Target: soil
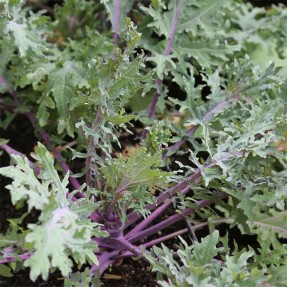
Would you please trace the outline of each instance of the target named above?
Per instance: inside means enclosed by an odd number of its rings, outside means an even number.
[[[109,270],[104,273],[101,280],[103,287],[156,287],[156,277],[155,273],[150,272],[148,264],[142,261],[135,261],[131,259],[123,260],[122,265],[114,266]],[[50,275],[48,281],[37,280],[34,284],[29,278],[29,272],[26,268],[26,270],[19,272],[14,276],[10,278],[0,278],[0,286],[3,287],[63,287],[63,278],[58,272]]]

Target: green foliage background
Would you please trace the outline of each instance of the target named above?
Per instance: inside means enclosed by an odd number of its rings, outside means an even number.
[[[1,127],[8,130],[16,114],[37,115],[34,122],[35,134],[47,147],[39,143],[33,158],[41,173],[36,173],[27,157],[12,155],[12,165],[0,169],[1,174],[14,180],[6,188],[10,191],[13,204],[26,203],[29,211],[36,209],[40,212],[36,223],[20,227],[23,219],[11,221],[9,231],[0,237],[0,260],[16,256],[18,263],[23,261],[17,254],[29,253],[29,257],[21,267],[12,263],[1,265],[0,274],[8,276],[17,269],[29,267],[31,281],[40,276],[45,280],[57,267],[66,279],[65,286],[79,286],[81,276],[77,273],[72,274],[72,266],[97,263],[99,250],[95,239],[111,236],[100,224],[92,222],[90,215],[94,212],[116,216],[122,229],[128,221],[130,212],[134,212],[144,219],[158,200],[153,191],[163,194],[176,184],[181,183],[190,188],[189,194],[180,191],[173,195],[176,213],[183,214],[189,207],[194,210],[186,219],[196,225],[205,222],[210,234],[196,242],[181,239],[181,246],[175,253],[164,245],[143,251],[143,255],[158,274],[158,285],[163,286],[287,286],[287,251],[286,247],[287,225],[286,203],[287,199],[287,119],[286,115],[287,91],[287,10],[284,4],[260,9],[244,1],[204,0],[138,1],[133,6],[131,1],[120,1],[120,15],[117,23],[116,1],[108,0],[97,1],[79,0],[64,1],[62,5],[54,5],[52,15],[21,0],[0,0],[0,92],[4,95],[1,104],[13,107],[13,111],[5,110]],[[53,150],[57,144],[65,145],[74,140],[75,145],[63,154],[67,161],[77,158],[82,160],[82,170],[77,176],[82,186],[74,189],[68,186],[69,173],[62,174],[48,150]],[[220,238],[214,222],[227,223],[238,228],[242,234],[255,235],[259,247],[249,246],[240,247],[228,239],[228,234]],[[123,133],[128,133],[141,142],[126,158],[114,155],[122,143],[120,138]],[[155,117],[151,116],[151,100],[158,96]],[[211,200],[216,205],[199,208],[200,200]],[[74,203],[73,196],[80,192],[88,195]],[[101,284],[94,278],[85,281],[86,286]],[[148,131],[145,139],[139,131],[143,126]],[[197,181],[190,180],[195,173],[201,174]],[[3,150],[7,143],[1,140],[0,146]],[[49,139],[43,137],[43,130],[48,133]],[[220,194],[226,194],[226,200],[220,199]]]

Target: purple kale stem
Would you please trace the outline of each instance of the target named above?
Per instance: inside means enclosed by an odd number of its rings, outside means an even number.
[[[10,154],[19,155],[23,157],[24,157],[24,154],[23,154],[12,148],[9,145],[5,144],[0,144],[0,149],[4,150],[6,152],[10,155]],[[34,166],[34,162],[33,164],[30,160],[29,162],[31,166]]]
[[[14,111],[15,108],[16,110],[16,106],[8,105],[1,103],[0,104],[0,109],[12,111]]]
[[[184,3],[184,0],[182,0],[178,6],[175,11],[173,20],[170,34],[168,42],[165,53],[167,56],[170,55],[174,39],[177,23],[178,19],[180,15],[181,10]]]
[[[110,217],[112,213],[114,205],[117,203],[118,196],[117,198],[117,194],[116,192],[112,200],[109,204],[106,209],[106,213],[107,217]]]
[[[153,97],[152,101],[149,108],[149,118],[153,118],[155,114],[155,110],[159,95],[157,94],[156,93]]]
[[[198,209],[208,206],[214,203],[212,200],[202,200],[197,203],[197,208],[195,209],[191,208],[187,208],[182,211],[181,214],[176,214],[172,216],[171,215],[168,219],[164,220],[157,224],[140,232],[139,232],[129,239],[129,242],[133,243],[151,235],[163,229],[168,227],[173,224],[183,219],[183,216],[185,216],[189,215],[193,213]],[[225,193],[220,193],[218,196],[222,199],[226,198],[228,195]]]
[[[182,0],[176,8],[175,11],[170,33],[168,41],[165,52],[165,55],[168,56],[170,55],[174,39],[177,23],[179,18],[182,7],[184,3],[184,0]],[[156,92],[153,96],[151,104],[150,104],[148,109],[149,113],[149,118],[154,118],[156,106],[158,101],[159,94],[157,93]],[[160,87],[162,84],[162,80],[157,78],[156,85]],[[147,134],[147,130],[144,130],[142,136],[142,138],[145,138]]]
[[[5,144],[0,144],[0,149],[4,150],[6,152],[10,155],[12,154],[15,155],[19,155],[23,157],[25,157],[25,155],[10,147],[9,145]],[[29,164],[31,168],[35,169],[36,173],[39,174],[40,172],[39,166],[38,168],[32,161],[28,159]]]
[[[131,231],[128,233],[127,233],[125,237],[128,239],[134,234],[135,234],[142,230],[146,227],[164,212],[172,202],[172,199],[169,200],[164,203],[164,204],[159,207],[151,214],[144,220],[139,224]],[[182,190],[182,193],[186,195],[190,189],[189,185]]]
[[[99,259],[99,264],[92,267],[90,271],[91,276],[96,269],[102,274],[109,266],[109,265],[118,260],[123,258],[141,255],[142,253],[140,248],[142,247],[147,248],[153,246],[157,244],[188,232],[187,228],[180,230],[175,232],[150,241],[140,245],[136,246],[126,241],[121,237],[117,238],[109,242],[115,242],[114,247],[117,243],[119,244],[127,249],[125,252],[118,250],[120,251],[103,252]],[[207,225],[210,223],[218,224],[225,223],[231,223],[235,220],[231,219],[225,218],[223,219],[213,220],[210,222],[205,222],[194,225],[192,229],[198,229]],[[203,200],[198,203],[198,208],[203,208],[201,207],[208,206],[214,202],[210,200]],[[187,215],[195,211],[192,209],[188,208],[183,211],[182,214]],[[176,223],[184,217],[179,214],[173,216]],[[219,194],[222,200],[227,197],[227,194],[223,193]],[[157,232],[158,230],[155,230],[153,233]],[[167,226],[170,226],[170,221],[169,223]],[[159,230],[166,228],[164,227]]]
[[[239,100],[240,96],[236,95],[234,96],[232,96],[229,98],[220,102],[214,107],[210,110],[202,117],[201,121],[204,123],[211,119],[213,116],[213,115],[226,108],[229,104],[238,100]],[[185,140],[181,139],[171,146],[167,148],[167,154],[170,150],[170,152],[174,152],[178,150],[184,142],[184,141]],[[191,127],[187,132],[187,134],[188,136],[192,136],[195,132],[199,125],[198,125]],[[162,157],[165,159],[166,158],[166,154]]]
[[[112,200],[109,204],[107,208],[106,209],[106,213],[108,217],[110,217],[114,206],[117,202],[117,201],[121,194],[125,191],[128,186],[128,182],[126,177],[124,177],[119,185],[116,190],[114,194],[114,196]]]
[[[220,102],[213,108],[204,115],[202,119],[202,122],[206,122],[207,121],[211,118],[213,117],[213,115],[226,108],[229,104],[238,100],[239,100],[240,96],[236,95],[235,96],[231,96],[231,97],[221,102]]]
[[[154,210],[156,207],[167,199],[171,197],[176,193],[181,190],[187,187],[187,182],[191,180],[191,177],[187,177],[185,180],[179,183],[169,190],[165,192],[157,198],[157,203],[155,204],[151,204],[147,205],[146,209],[150,210]],[[125,227],[126,228],[137,221],[140,217],[143,217],[135,212],[133,212],[128,215],[128,219],[126,224]],[[194,174],[194,178],[199,177],[200,173],[200,172],[198,169]],[[147,220],[148,218],[144,219]]]
[[[86,165],[87,169],[86,176],[86,182],[87,186],[92,187],[92,172],[91,168],[92,158],[91,156],[88,156],[86,160]],[[92,137],[91,136],[89,143],[89,147],[91,146],[93,141]],[[88,149],[89,151],[89,148]]]
[[[65,173],[70,172],[69,181],[71,184],[75,189],[79,189],[81,185],[80,184],[76,179],[72,177],[72,173],[69,167],[65,161],[63,159],[61,155],[57,150],[55,147],[52,151],[56,159],[60,164],[61,167]],[[1,76],[0,77],[0,83],[4,88],[8,90],[11,96],[19,103],[21,103],[20,99],[18,97],[15,93],[8,85],[5,79]],[[51,146],[51,142],[50,141],[49,136],[43,128],[40,128],[39,131],[41,137],[47,146]],[[37,123],[37,119],[35,117],[32,112],[26,112],[25,114],[28,118],[34,127],[35,127]],[[77,193],[77,196],[81,197],[85,196],[81,193]]]
[[[166,235],[150,241],[143,244],[140,246],[144,246],[146,248],[150,247],[162,242],[170,239],[188,232],[188,229],[186,228],[180,230]],[[192,225],[193,230],[195,230],[206,226],[210,224],[210,223],[217,224],[226,223],[230,223],[234,222],[234,220],[229,218],[225,218],[223,219],[213,220],[196,224],[193,227]]]
[[[92,187],[93,183],[92,178],[93,173],[92,172],[92,156],[88,156],[86,160],[86,165],[87,169],[86,176],[86,182],[89,187]],[[94,128],[96,128],[101,118],[101,110],[99,106],[98,108],[94,122],[93,127]],[[92,136],[90,136],[90,139],[88,147],[88,153],[93,150],[95,153],[94,148],[94,141]],[[99,189],[100,191],[101,189],[101,183],[99,179],[97,177],[97,185]],[[98,169],[97,165],[93,165],[97,173]]]
[[[121,253],[118,255],[113,257],[113,259],[114,261],[119,260],[125,258],[130,258],[134,256],[134,254],[129,251],[124,251],[126,252]]]
[[[107,270],[109,266],[115,262],[116,262],[123,258],[130,258],[134,256],[135,256],[133,252],[127,251],[123,252],[116,251],[112,252],[103,252],[104,256],[101,255],[99,259],[99,265],[94,265],[90,270],[90,275],[92,275],[96,269],[97,270],[98,270],[101,276],[106,270]]]
[[[106,251],[102,253],[98,260],[99,261],[98,264],[95,264],[91,267],[89,272],[91,276],[92,276],[95,271],[98,270],[101,275],[109,266],[109,265],[114,261],[110,259],[120,253],[118,251],[108,252]]]
[[[14,257],[7,257],[7,258],[0,260],[0,264],[9,263],[15,261],[19,260],[18,259]],[[33,254],[29,253],[23,253],[25,254],[17,255],[23,260],[27,260],[25,259],[31,258],[29,257]]]
[[[184,181],[182,181],[167,191],[160,195],[157,199],[157,203],[155,204],[151,204],[146,207],[148,210],[152,210],[156,208],[156,207],[167,199],[171,197],[179,191],[183,189],[187,186],[189,181],[194,181],[196,182],[200,177],[203,169],[215,166],[219,161],[223,161],[228,160],[234,157],[238,157],[243,155],[243,152],[237,152],[235,153],[230,153],[226,155],[219,159],[214,160],[205,164],[201,168],[194,171],[192,175],[186,177]],[[126,224],[124,228],[126,228],[137,221],[137,220],[142,217],[135,212],[133,212],[128,215],[128,219]],[[149,220],[149,217],[148,217],[142,221]],[[129,233],[129,234],[134,233],[132,229]],[[159,213],[158,216],[160,215]]]
[[[157,93],[155,94],[154,94],[151,102],[148,109],[149,111],[149,118],[153,118],[155,114],[156,105],[158,100],[159,94]],[[145,139],[147,135],[147,131],[145,128],[142,134],[142,138]]]
[[[186,228],[180,230],[169,234],[158,238],[150,241],[141,245],[145,247],[146,248],[151,247],[157,244],[170,239],[178,236],[188,232],[188,229]]]
[[[149,225],[150,224],[163,213],[170,204],[172,200],[169,200],[159,207],[149,216],[145,219],[137,226],[129,232],[126,236],[127,240],[133,236],[141,230],[142,230],[141,227],[145,227]],[[181,182],[172,188],[168,191],[159,196],[156,204],[147,206],[147,209],[151,210],[155,209],[158,205],[165,201],[166,199],[171,197],[176,193],[181,190],[185,190],[187,187],[187,182],[193,179],[193,178],[188,177],[186,180]],[[142,216],[132,213],[128,216],[128,222],[125,226],[125,228],[139,219]],[[200,174],[200,172],[196,172],[195,174],[194,172],[194,181]],[[136,228],[136,233],[135,231]]]
[[[124,237],[120,236],[121,237],[114,238],[110,238],[109,241],[112,245],[113,246],[120,245],[120,246],[125,248],[123,249],[130,251],[134,256],[138,256],[142,254],[141,250],[136,246],[135,246],[125,239]]]
[[[8,85],[5,79],[0,75],[0,84],[4,87],[2,88],[7,89],[12,96],[13,98],[17,99],[17,97],[15,93]]]
[[[113,24],[114,28],[114,34],[113,36],[114,42],[116,45],[118,40],[119,26],[120,9],[120,0],[115,0],[115,13],[114,26]]]
[[[150,204],[146,207],[148,210],[152,210],[156,208],[156,207],[167,199],[173,196],[174,194],[187,187],[189,181],[193,180],[197,180],[200,176],[201,172],[200,170],[196,170],[192,176],[188,176],[185,180],[179,183],[167,191],[160,195],[157,199],[157,203],[155,204]],[[141,218],[141,215],[139,215],[135,212],[133,212],[128,215],[128,220],[125,226],[125,228],[126,228],[135,222],[140,218]],[[144,220],[148,220],[149,217],[148,217]]]

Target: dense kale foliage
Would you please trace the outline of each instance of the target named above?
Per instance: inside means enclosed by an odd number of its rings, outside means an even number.
[[[10,191],[12,203],[17,207],[27,205],[28,210],[21,218],[9,219],[10,226],[6,233],[0,235],[0,274],[7,277],[27,266],[30,270],[30,277],[33,282],[40,276],[45,280],[58,268],[65,279],[64,286],[100,286],[99,278],[108,267],[122,258],[135,257],[148,261],[157,273],[159,286],[267,286],[282,287],[287,285],[287,224],[287,115],[287,10],[285,5],[256,8],[244,1],[206,0],[136,1],[120,0],[68,0],[48,11],[41,9],[41,4],[17,0],[0,0],[0,107],[3,118],[0,128],[9,129],[16,114],[22,114],[29,119],[39,141],[32,155],[24,155],[9,145],[9,139],[0,139],[0,149],[11,154],[11,166],[0,167],[0,174],[13,180],[5,187]],[[242,234],[254,235],[257,246],[239,246],[229,238],[228,233],[220,237],[217,229],[222,223],[237,227]],[[188,234],[175,251],[160,243],[184,234]],[[122,137],[127,135],[134,141],[131,148],[126,145],[127,155],[118,151],[123,149]],[[23,224],[24,217],[37,210],[37,222]],[[69,166],[74,159],[81,165],[81,171],[75,174]],[[209,236],[197,238],[196,231],[205,227]],[[181,220],[188,227],[180,230],[177,224]],[[158,233],[172,226],[173,232]]]

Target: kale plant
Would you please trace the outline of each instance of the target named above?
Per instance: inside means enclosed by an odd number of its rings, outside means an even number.
[[[287,61],[287,8],[283,5],[255,8],[248,2],[237,0],[169,0],[138,1],[116,0],[70,0],[47,8],[44,1],[0,0],[0,90],[1,128],[8,131],[19,117],[26,117],[30,122],[38,143],[30,155],[14,149],[8,138],[1,138],[0,149],[11,156],[11,164],[0,168],[0,174],[11,179],[3,193],[10,191],[12,204],[24,213],[18,218],[8,219],[9,227],[0,237],[0,275],[8,277],[25,268],[29,268],[32,282],[39,277],[46,280],[57,269],[64,278],[64,286],[100,286],[101,275],[111,266],[126,258],[135,258],[149,262],[152,270],[157,272],[158,286],[270,286],[279,287],[287,286],[287,206]],[[235,228],[241,237],[249,234],[255,241],[240,243],[231,234]],[[72,171],[75,161],[78,169]]]

